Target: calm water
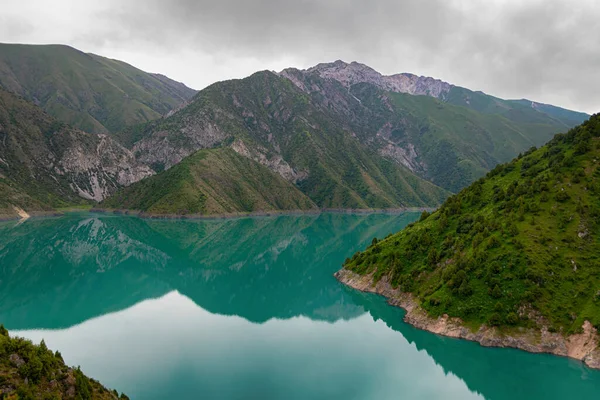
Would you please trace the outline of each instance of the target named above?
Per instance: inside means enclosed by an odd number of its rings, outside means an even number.
[[[50,348],[59,349],[68,364],[80,365],[87,374],[137,399],[272,399],[551,399],[596,398],[600,395],[600,372],[587,369],[581,363],[563,358],[502,349],[487,349],[473,343],[440,337],[403,324],[401,310],[387,305],[382,298],[348,289],[331,277],[346,257],[367,245],[374,236],[382,237],[414,220],[418,215],[339,215],[267,217],[212,221],[163,221],[89,214],[59,218],[31,220],[24,223],[0,223],[0,320],[15,334],[39,342],[43,337]]]

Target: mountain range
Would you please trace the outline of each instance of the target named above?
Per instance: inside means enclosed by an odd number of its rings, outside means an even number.
[[[260,71],[247,78],[218,82],[198,92],[164,76],[146,73],[122,62],[82,52],[66,46],[0,45],[0,83],[5,110],[0,135],[4,132],[0,184],[7,187],[1,199],[4,215],[15,214],[14,206],[35,211],[82,203],[102,202],[100,208],[131,209],[164,215],[253,212],[257,211],[324,208],[351,209],[434,207],[496,166],[585,120],[588,115],[527,100],[504,100],[427,77],[404,74],[385,76],[363,64],[337,61],[302,70],[289,68],[280,72]]]

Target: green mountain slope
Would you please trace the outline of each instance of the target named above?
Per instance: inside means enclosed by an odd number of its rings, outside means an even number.
[[[58,119],[82,130],[94,133],[116,132],[130,125],[156,119],[188,100],[194,95],[195,91],[178,82],[173,81],[161,75],[149,74],[123,62],[81,52],[71,47],[59,45],[34,45],[0,44],[0,86],[33,102]]]
[[[43,340],[38,346],[25,339],[19,338],[11,338],[4,326],[0,325],[0,380],[2,387],[3,399],[54,399],[67,398],[90,399],[128,399],[126,395],[119,396],[116,391],[109,391],[98,382],[85,376],[79,368],[75,369],[66,366],[59,352],[53,352],[47,348]]]
[[[539,103],[524,99],[519,100],[509,100],[510,103],[517,103],[523,106],[531,108],[546,114],[560,121],[566,125],[571,126],[579,124],[588,119],[589,115],[585,113],[573,111],[547,104]]]
[[[395,208],[409,206],[436,206],[447,196],[447,192],[419,178],[404,166],[386,159],[371,148],[363,145],[344,125],[344,121],[316,106],[307,95],[287,79],[264,70],[244,79],[216,83],[201,91],[188,106],[166,118],[129,129],[117,135],[118,139],[133,150],[137,159],[158,171],[171,167],[198,149],[225,146],[231,147],[237,152],[266,166],[297,186],[321,208]]]
[[[106,135],[86,133],[69,127],[51,117],[38,107],[12,94],[0,89],[0,186],[0,214],[6,216],[15,215],[14,206],[30,211],[46,211],[51,208],[77,204],[90,200],[98,201],[122,186],[126,185],[152,174],[151,170],[134,159],[133,154]]]
[[[355,134],[363,144],[389,159],[406,166],[419,176],[456,193],[499,163],[508,161],[532,146],[539,146],[550,140],[552,136],[581,122],[589,116],[550,106],[545,107],[558,114],[561,109],[564,114],[562,120],[531,106],[501,99],[429,79],[410,76],[425,81],[415,88],[394,86],[394,77],[384,77],[365,65],[339,63],[325,64],[309,70],[286,69],[280,73],[310,96],[312,103],[338,120],[349,131]]]
[[[497,166],[486,176],[446,201],[440,209],[431,215],[424,213],[420,221],[398,233],[372,245],[366,250],[346,260],[345,268],[363,275],[371,273],[376,281],[384,277],[402,291],[413,293],[422,308],[435,317],[447,314],[451,317],[458,317],[469,326],[499,326],[509,331],[515,327],[546,327],[549,331],[567,334],[579,332],[585,320],[600,329],[600,116],[596,114],[589,121],[565,134],[559,134],[548,144],[506,164]]]
[[[502,99],[492,96],[480,91],[474,91],[461,87],[455,86],[451,86],[451,90],[439,97],[442,101],[453,104],[466,107],[487,114],[496,114],[501,115],[510,120],[516,122],[537,122],[555,124],[561,124],[567,127],[571,127],[581,123],[589,118],[589,114],[566,109],[559,107],[535,102],[526,99],[516,100],[508,100]]]
[[[152,215],[218,214],[281,210],[308,210],[316,208],[315,204],[290,183],[274,172],[254,161],[240,155],[228,148],[220,148],[199,151],[168,170],[134,184],[120,191],[102,203],[101,207],[116,209],[136,209]]]

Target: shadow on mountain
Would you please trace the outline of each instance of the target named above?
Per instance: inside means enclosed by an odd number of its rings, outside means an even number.
[[[137,218],[87,214],[60,218],[31,220],[19,225],[12,223],[0,223],[0,321],[10,329],[56,329],[69,327],[98,316],[125,309],[143,300],[159,297],[175,289],[212,313],[241,316],[252,322],[263,322],[273,318],[289,318],[300,315],[331,322],[355,317],[365,312],[354,304],[348,295],[332,276],[347,256],[367,245],[374,236],[381,237],[400,228],[415,219],[415,214],[387,215],[359,215],[333,214],[248,218],[221,220],[146,220]]]

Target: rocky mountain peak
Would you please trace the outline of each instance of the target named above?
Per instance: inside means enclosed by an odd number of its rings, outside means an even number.
[[[360,83],[367,83],[372,84],[384,90],[415,95],[426,95],[438,98],[444,98],[445,94],[449,92],[453,85],[443,81],[430,77],[419,76],[409,73],[401,73],[387,76],[364,64],[355,61],[348,63],[340,60],[329,63],[320,63],[313,67],[300,71],[304,73],[316,73],[321,77],[327,79],[333,79],[348,87]],[[289,70],[284,70],[280,74],[289,78]],[[297,85],[296,80],[292,79]]]

